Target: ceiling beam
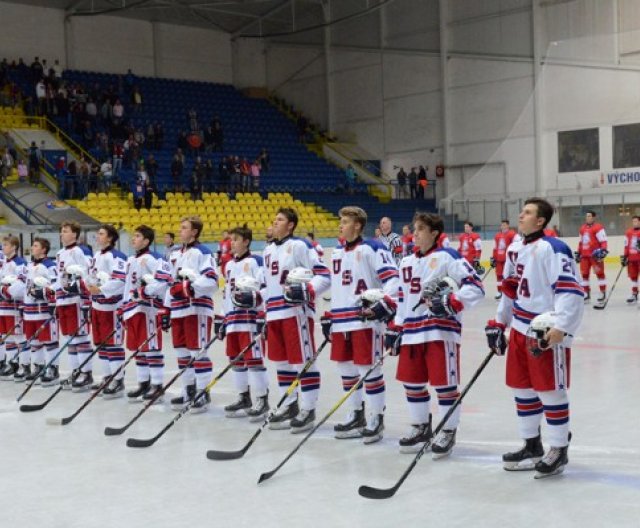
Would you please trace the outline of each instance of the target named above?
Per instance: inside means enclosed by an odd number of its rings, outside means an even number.
[[[257,21],[259,22],[280,11],[290,5],[291,0],[284,0],[284,1],[262,14],[255,20],[251,22],[244,24],[231,32],[233,37],[239,36],[244,30],[249,28]]]

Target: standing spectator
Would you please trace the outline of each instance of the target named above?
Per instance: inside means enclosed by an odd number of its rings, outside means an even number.
[[[268,149],[265,147],[263,147],[259,156],[259,158],[261,165],[261,171],[264,173],[268,173],[270,169],[270,155]]]
[[[5,182],[5,181],[11,173],[14,162],[13,158],[11,154],[6,148],[0,160],[0,185]]]
[[[214,146],[214,137],[213,128],[210,126],[205,129],[204,136],[204,144],[205,152],[210,152],[213,150]]]
[[[392,231],[392,223],[390,217],[383,217],[380,221],[379,225],[381,233],[379,237],[380,240],[391,253],[396,263],[399,264],[403,257],[403,243],[401,237],[396,233]]]
[[[61,65],[60,66],[59,61],[60,60],[56,59],[52,68],[54,75],[54,77],[58,80],[62,79],[63,69]]]
[[[251,166],[251,172],[253,187],[253,191],[258,191],[260,183],[261,167],[258,159],[257,158]]]
[[[83,158],[81,158],[78,173],[78,199],[86,199],[88,192],[89,177],[90,171],[90,167],[87,161]]]
[[[141,160],[139,164],[137,174],[136,176],[139,181],[142,182],[145,187],[148,186],[149,182],[149,177],[145,166],[144,161]]]
[[[119,99],[116,99],[115,103],[112,108],[112,121],[113,125],[118,126],[122,122],[124,115],[124,108],[122,104]]]
[[[119,142],[114,142],[113,148],[112,165],[112,174],[115,181],[119,182],[119,176],[123,161],[124,151],[122,144]]]
[[[72,159],[68,164],[67,175],[65,183],[65,197],[68,199],[74,199],[77,197],[79,189],[78,188],[78,165],[76,161]]]
[[[227,157],[222,157],[219,162],[218,167],[218,171],[220,182],[220,192],[228,192],[229,188],[229,181],[230,171],[228,159]]]
[[[202,182],[199,171],[194,168],[191,175],[190,182],[190,192],[192,200],[202,199]]]
[[[354,167],[349,163],[345,171],[345,189],[348,194],[354,194],[354,187],[356,179],[356,172]]]
[[[165,133],[163,124],[159,122],[156,122],[154,127],[155,145],[155,150],[162,150],[164,142],[164,137]]]
[[[149,154],[149,155],[145,164],[148,177],[149,184],[154,190],[157,189],[157,185],[158,163],[153,154]]]
[[[152,123],[149,123],[147,127],[146,136],[146,144],[148,149],[150,150],[154,150],[155,148],[155,129]]]
[[[427,186],[427,174],[426,170],[424,166],[420,165],[419,168],[418,177],[417,198],[424,199],[425,197],[425,190]]]
[[[182,179],[184,168],[184,157],[182,153],[181,149],[178,149],[174,155],[171,165],[171,175],[172,175],[174,191],[182,192]]]
[[[18,162],[17,168],[17,172],[19,181],[23,183],[26,182],[29,175],[29,171],[27,167],[27,166],[21,158]]]
[[[153,201],[153,194],[155,189],[150,182],[147,182],[147,183],[144,188],[144,206],[149,212],[151,208]]]
[[[139,114],[142,108],[143,98],[139,89],[136,85],[133,89],[133,92],[131,96],[131,101],[133,108],[133,114],[135,115]]]
[[[28,163],[29,179],[30,183],[34,184],[38,183],[39,179],[41,159],[42,154],[38,148],[35,141],[32,141],[31,145],[28,152]]]
[[[101,180],[103,185],[102,192],[110,192],[112,184],[112,180],[113,174],[112,166],[107,159],[102,163],[100,169],[101,175]]]
[[[216,151],[223,152],[224,148],[224,134],[222,126],[219,120],[216,118],[213,122],[212,130],[213,136],[213,150]]]
[[[143,181],[137,180],[132,186],[133,202],[134,208],[139,211],[142,207],[143,201],[145,194],[145,186]]]
[[[90,164],[89,181],[89,192],[98,192],[99,187],[102,183],[98,180],[100,175],[99,172],[100,167],[96,164],[92,163]]]
[[[248,192],[251,186],[251,167],[246,158],[242,158],[240,165],[241,183],[241,187],[243,192]]]
[[[43,76],[43,67],[39,60],[39,57],[36,56],[33,62],[30,67],[32,79],[34,83],[40,81]]]
[[[85,107],[85,111],[88,119],[93,125],[95,123],[97,119],[98,111],[95,101],[93,99],[89,99]]]
[[[36,89],[37,107],[38,115],[43,115],[45,112],[46,106],[46,102],[47,90],[44,81],[41,77],[36,84]]]
[[[187,123],[188,127],[191,132],[197,132],[199,129],[197,114],[196,110],[192,107],[187,113]]]
[[[417,180],[418,176],[414,167],[413,166],[408,176],[410,196],[411,199],[416,199],[418,190],[417,187]]]
[[[164,235],[164,242],[165,248],[164,257],[167,262],[172,262],[171,255],[173,253],[180,250],[182,246],[175,243],[175,234],[172,232],[165,232]]]
[[[398,187],[397,192],[397,198],[399,199],[407,197],[407,175],[403,167],[401,167],[397,174],[396,179],[397,177],[397,183]]]
[[[205,181],[204,186],[206,191],[209,192],[213,191],[214,187],[214,169],[212,160],[208,159],[205,164],[204,170],[205,172]]]

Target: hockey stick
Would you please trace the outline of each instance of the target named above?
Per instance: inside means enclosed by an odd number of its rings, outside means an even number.
[[[350,396],[364,384],[366,378],[377,368],[382,364],[384,359],[390,354],[389,349],[381,356],[365,374],[361,376],[357,383],[338,400],[338,401],[329,411],[307,434],[289,454],[272,470],[261,474],[258,481],[258,484],[273,477],[274,475],[302,446],[317,430],[321,426],[327,421]]]
[[[83,319],[75,332],[43,368],[42,373],[46,372],[53,364],[55,361],[70,344],[73,339],[77,337],[82,330],[85,325],[88,321]],[[29,391],[35,384],[39,378],[43,374],[41,374],[30,382],[24,390],[17,398],[17,402],[20,402],[21,400]],[[24,412],[30,412],[26,411],[22,408],[26,406],[21,406],[20,410]],[[39,410],[38,408],[33,410]]]
[[[196,358],[192,357],[184,368],[179,370],[162,388],[160,392],[152,399],[148,401],[144,407],[124,426],[119,428],[105,427],[104,434],[108,436],[116,436],[122,434],[146,412],[173,384],[177,379],[183,375],[186,370],[192,366]],[[205,346],[204,350],[206,350],[217,340],[217,336],[214,336]]]
[[[61,419],[51,418],[47,418],[46,422],[50,425],[66,425],[70,423],[101,393],[130,362],[131,360],[135,358],[150,341],[156,336],[158,331],[156,330],[139,346],[137,350],[130,355],[130,357],[119,366],[116,371],[106,378],[103,381],[99,386],[90,396],[74,413],[67,417]]]
[[[592,307],[595,309],[600,310],[604,310],[606,307],[611,297],[620,277],[624,268],[624,266],[622,266],[619,271],[608,295],[603,304],[597,304]]]
[[[198,392],[178,413],[157,435],[149,439],[144,440],[132,438],[127,439],[127,446],[139,448],[150,447],[186,414],[198,400],[211,390],[217,383],[234,365],[240,359],[254,346],[258,338],[256,337],[253,341],[240,352],[213,380],[205,387]]]
[[[209,450],[206,454],[207,458],[211,460],[231,460],[243,457],[269,423],[275,414],[293,392],[299,384],[302,377],[311,367],[315,362],[321,352],[330,341],[326,339],[318,349],[315,355],[308,360],[296,377],[286,390],[274,409],[272,409],[261,425],[243,448],[236,451],[225,451]]]
[[[63,385],[61,384],[45,401],[40,404],[28,405],[23,405],[19,407],[22,412],[32,412],[41,410],[49,404],[63,389]],[[106,338],[98,345],[94,349],[77,368],[78,372],[94,357],[96,353],[102,349],[116,332],[119,329],[114,328]],[[48,419],[46,423],[49,423]]]
[[[489,354],[485,358],[468,383],[439,423],[433,433],[432,438],[422,446],[411,463],[394,486],[390,488],[376,488],[369,486],[363,485],[359,487],[358,492],[362,497],[373,499],[384,499],[392,497],[395,494],[417,464],[420,459],[431,445],[433,440],[445,426],[447,421],[460,404],[467,393],[495,354],[495,352],[492,348]]]
[[[56,317],[52,315],[51,317],[47,319],[39,326],[37,330],[18,350],[14,355],[10,362],[15,361],[19,357],[20,353],[24,352],[31,342],[32,341],[37,338],[47,325],[49,323]]]
[[[8,338],[12,336],[17,328],[21,325],[19,320],[10,331],[6,333],[2,340],[0,342],[0,346],[4,345]],[[15,318],[18,319],[18,317]]]
[[[487,270],[480,280],[482,281],[480,282],[484,282],[484,281],[488,276],[494,268],[492,267],[490,267],[489,270]]]

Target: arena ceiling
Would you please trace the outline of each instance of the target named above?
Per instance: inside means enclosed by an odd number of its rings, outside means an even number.
[[[8,0],[14,3],[61,9],[65,11],[68,17],[82,17],[106,15],[121,16],[153,21],[219,29],[236,37],[240,36],[275,35],[297,32],[312,27],[317,28],[326,22],[327,8],[331,9],[331,4],[338,5],[340,12],[355,16],[390,3],[394,0],[341,0],[337,3],[330,0]]]

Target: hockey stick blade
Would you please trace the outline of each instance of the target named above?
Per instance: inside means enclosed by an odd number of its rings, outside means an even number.
[[[21,405],[19,408],[21,412],[30,412],[39,411],[43,409],[62,391],[62,387],[58,387],[50,396],[49,398],[40,404],[31,404],[33,405],[25,404]]]
[[[54,418],[50,417],[46,419],[46,424],[49,425],[64,425],[64,420],[58,418]]]
[[[104,432],[105,436],[115,436],[120,435],[126,431],[127,427],[125,427],[127,426],[119,428],[105,427]]]
[[[262,482],[271,478],[276,472],[278,468],[277,469],[267,472],[261,474],[258,480],[258,484],[262,483]]]
[[[150,439],[144,439],[128,438],[126,444],[128,447],[139,448],[144,448],[152,446],[156,442],[159,437],[156,436]]]
[[[400,486],[395,485],[391,488],[382,489],[378,488],[374,488],[366,485],[359,486],[358,492],[360,496],[371,499],[386,499],[394,496]]]
[[[240,450],[236,451],[226,451],[208,450],[206,455],[209,460],[232,460],[241,458],[245,455],[251,445],[249,444]]]

